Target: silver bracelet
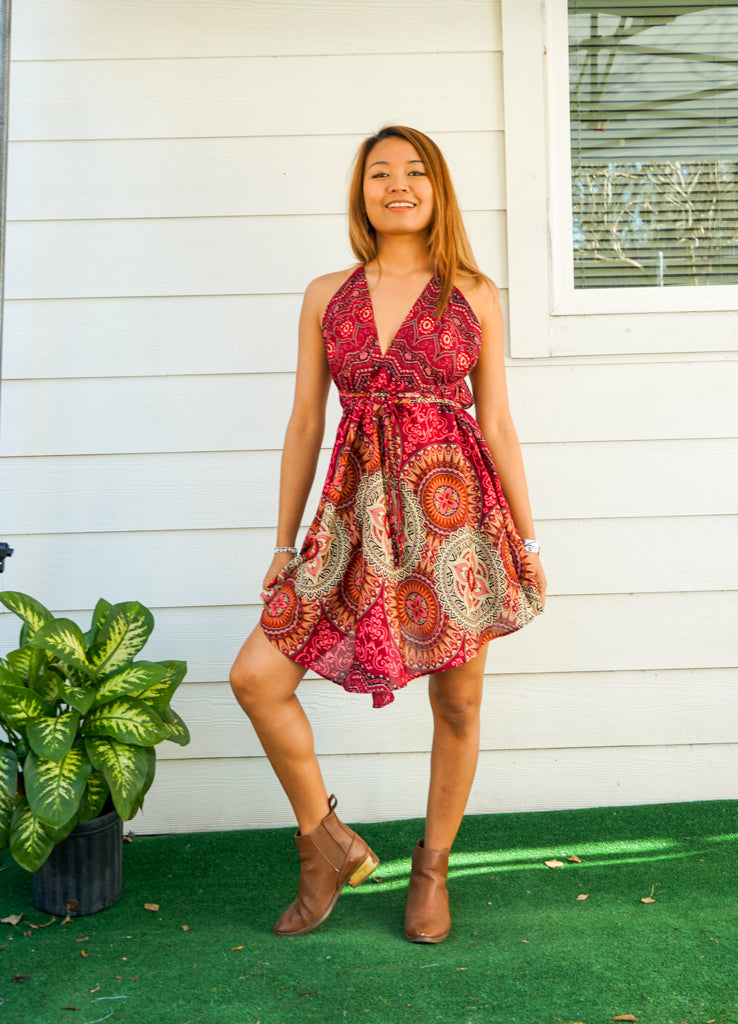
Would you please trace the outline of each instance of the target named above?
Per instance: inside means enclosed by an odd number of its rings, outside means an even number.
[[[294,546],[278,546],[274,548],[274,554],[283,552],[293,554],[291,555],[296,556],[298,552],[297,548]]]
[[[525,550],[529,553],[536,554],[540,554],[540,545],[533,539],[524,539],[523,542]]]

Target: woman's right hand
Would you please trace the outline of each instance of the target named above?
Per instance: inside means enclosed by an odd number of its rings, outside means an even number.
[[[279,572],[286,566],[293,556],[288,552],[276,552],[264,578],[262,589],[266,589],[269,583],[271,583]]]

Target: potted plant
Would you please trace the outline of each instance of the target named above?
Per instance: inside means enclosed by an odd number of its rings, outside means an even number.
[[[8,847],[17,864],[34,874],[34,902],[49,913],[91,913],[113,903],[120,894],[120,853],[122,822],[136,815],[154,778],[156,764],[155,745],[167,738],[183,746],[190,742],[187,727],[169,703],[186,672],[186,662],[135,660],[154,628],[153,614],[137,601],[112,605],[102,598],[97,604],[87,633],[69,618],[57,618],[36,600],[19,592],[0,591],[0,602],[22,619],[19,647],[0,660],[0,850]],[[76,871],[86,877],[61,883],[57,875]],[[108,877],[97,883],[92,874],[99,866]],[[86,836],[98,845],[84,849]]]

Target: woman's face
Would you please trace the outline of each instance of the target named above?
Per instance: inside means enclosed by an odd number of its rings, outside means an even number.
[[[391,235],[426,232],[431,222],[434,209],[434,199],[432,187],[423,162],[413,145],[403,138],[390,137],[376,144],[367,155],[364,173],[363,192],[368,219],[377,232]]]

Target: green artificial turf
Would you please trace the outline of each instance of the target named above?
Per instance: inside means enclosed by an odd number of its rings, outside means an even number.
[[[444,1021],[477,1024],[596,1024],[630,1013],[642,1024],[731,1024],[738,1021],[738,843],[738,802],[713,802],[470,817],[465,820],[453,854],[450,887],[454,925],[448,941],[437,946],[409,945],[401,935],[410,852],[420,833],[421,822],[405,821],[360,826],[360,831],[383,860],[374,877],[356,891],[346,890],[329,919],[314,933],[290,940],[272,936],[271,925],[295,894],[297,859],[290,829],[137,838],[124,846],[124,892],[119,904],[101,914],[40,928],[49,918],[32,908],[29,877],[3,853],[0,877],[0,916],[24,914],[18,926],[0,924],[0,1024],[89,1024],[96,1021],[135,1024],[397,1024]],[[564,866],[550,869],[544,862],[555,857]]]

